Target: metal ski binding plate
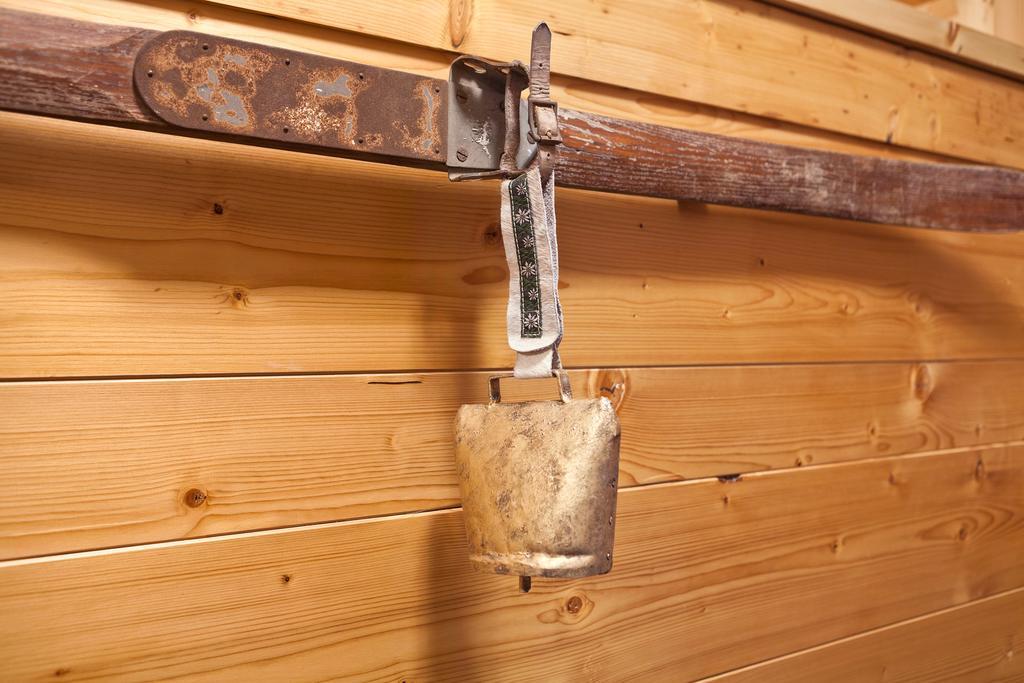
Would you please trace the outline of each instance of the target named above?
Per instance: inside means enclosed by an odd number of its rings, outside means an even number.
[[[451,64],[448,95],[449,103],[447,162],[451,181],[503,177],[527,167],[537,154],[537,144],[530,136],[529,127],[519,124],[530,119],[528,105],[520,96],[529,83],[529,74],[522,62],[497,62],[473,56],[460,56]]]

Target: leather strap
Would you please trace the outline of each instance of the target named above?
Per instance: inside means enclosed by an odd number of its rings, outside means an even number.
[[[542,181],[547,182],[558,162],[558,146],[562,141],[558,125],[558,115],[557,104],[550,98],[550,69],[551,31],[545,23],[540,23],[535,29],[532,36],[529,95],[528,100],[530,115],[531,137],[539,144],[538,157]]]
[[[544,101],[550,101],[550,67],[551,33],[546,23],[540,23],[533,31],[532,38],[530,72],[530,100],[538,99]]]
[[[539,146],[537,156],[524,172],[517,172],[511,164],[513,143],[518,140],[518,126],[523,124],[512,114],[518,110],[519,96],[511,72],[507,82],[505,104],[507,125],[505,151],[500,166],[510,177],[502,183],[501,227],[510,276],[507,315],[507,330],[509,345],[516,353],[514,376],[518,378],[548,377],[562,368],[558,350],[563,334],[563,317],[558,292],[559,267],[554,198],[555,182],[553,172],[558,160],[558,146],[562,141],[558,128],[557,104],[550,99],[550,59],[551,33],[546,24],[540,23],[533,33],[528,101],[530,136]]]
[[[506,128],[503,150],[499,165],[499,171],[502,177],[509,177],[519,171],[516,161],[520,137],[520,122],[519,118],[521,92],[527,76],[526,69],[518,62],[512,62],[507,74],[504,101],[504,108]]]

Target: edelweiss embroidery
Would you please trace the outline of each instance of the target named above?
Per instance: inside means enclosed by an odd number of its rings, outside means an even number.
[[[542,321],[540,294],[540,282],[537,255],[535,230],[526,175],[522,175],[509,182],[509,194],[511,205],[511,212],[519,270],[521,321],[521,337],[526,338],[538,338],[542,336]]]

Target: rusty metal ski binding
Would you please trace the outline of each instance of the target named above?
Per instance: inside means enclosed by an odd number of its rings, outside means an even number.
[[[540,109],[546,103],[520,99],[522,91],[529,86],[536,64],[529,70],[520,62],[496,62],[479,57],[461,56],[454,60],[447,81],[299,52],[188,31],[171,31],[157,34],[140,49],[134,64],[134,86],[147,106],[164,122],[187,129],[338,149],[357,157],[387,157],[415,165],[425,162],[446,164],[452,180],[510,176],[527,168],[547,140],[535,122],[546,117],[545,131],[558,121]]]
[[[333,148],[353,153],[413,160],[431,159],[440,162],[445,159],[447,82],[436,79],[331,58],[186,31],[171,31],[158,34],[143,46],[135,60],[134,79],[136,89],[155,114],[168,123],[191,129]]]
[[[547,177],[558,159],[554,150],[562,141],[558,125],[557,105],[550,97],[550,30],[543,22],[534,30],[530,68],[518,61],[497,62],[474,56],[461,56],[452,63],[449,77],[448,158],[449,178],[453,181],[500,177],[507,178],[524,172],[540,154],[542,174]],[[525,88],[530,90],[528,100],[520,99]]]
[[[449,177],[452,181],[500,177],[527,167],[537,154],[537,142],[531,139],[529,128],[519,123],[530,119],[528,105],[519,95],[529,85],[529,74],[521,62],[496,62],[473,56],[460,56],[451,65],[449,81],[448,157]]]

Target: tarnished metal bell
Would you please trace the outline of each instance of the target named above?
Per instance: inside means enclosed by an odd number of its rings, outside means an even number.
[[[578,577],[607,573],[612,567],[620,435],[618,418],[611,403],[605,398],[573,401],[567,375],[558,370],[562,400],[501,404],[499,376],[490,378],[491,402],[461,406],[456,419],[456,461],[471,562],[480,570],[521,576]]]

